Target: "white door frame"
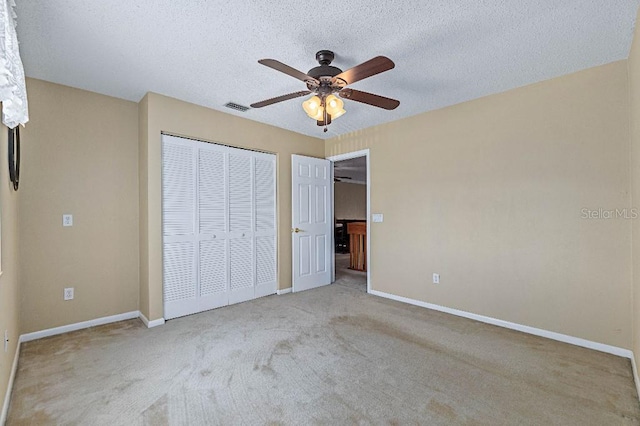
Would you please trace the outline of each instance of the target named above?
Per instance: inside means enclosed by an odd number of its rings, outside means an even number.
[[[356,151],[327,157],[332,163],[331,171],[332,173],[332,182],[333,180],[333,163],[339,161],[362,157],[366,157],[366,213],[367,217],[366,224],[366,230],[367,236],[366,240],[367,250],[366,260],[367,270],[367,293],[371,293],[371,264],[370,260],[371,256],[371,242],[371,233],[370,229],[371,225],[371,214],[370,195],[371,191],[370,170],[370,149]],[[335,241],[332,245],[332,276],[334,282],[335,280]],[[332,191],[332,215],[331,219],[335,226],[335,204],[333,200],[333,195],[336,191]]]

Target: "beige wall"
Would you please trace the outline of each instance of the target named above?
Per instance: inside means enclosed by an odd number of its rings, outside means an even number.
[[[7,128],[0,124],[0,177],[0,192],[1,264],[2,274],[0,278],[0,410],[2,410],[15,353],[20,332],[19,304],[20,294],[18,282],[19,269],[18,264],[18,198],[22,190],[16,193],[10,185],[7,164]],[[9,351],[4,353],[3,340],[5,330],[9,331]]]
[[[640,208],[640,24],[640,13],[639,13],[632,45],[628,62],[629,84],[631,143],[631,156],[630,160],[632,204],[636,208]],[[632,221],[632,253],[633,275],[633,349],[637,364],[640,365],[640,219]]]
[[[161,188],[161,132],[169,133],[239,147],[267,151],[277,154],[277,200],[279,236],[278,241],[278,283],[280,289],[291,287],[291,154],[323,157],[325,144],[322,140],[306,136],[153,93],[149,93],[139,107],[147,112],[140,111],[141,128],[146,121],[146,139],[140,142],[144,145],[140,149],[140,173],[141,215],[140,219],[141,231],[140,263],[141,291],[141,301],[149,302],[141,305],[141,311],[150,321],[163,317],[162,287]],[[145,130],[139,132],[144,136]]]
[[[366,185],[341,182],[336,182],[334,186],[334,215],[336,219],[359,219],[366,220]]]
[[[19,207],[21,212],[19,225],[21,266],[20,272],[22,332],[26,333],[116,314],[138,310],[138,127],[137,107],[135,103],[29,78],[27,83],[30,105],[30,121],[23,132],[22,169]],[[63,302],[63,287],[75,287],[75,300]],[[62,227],[62,213],[73,213],[74,227]]]
[[[582,208],[630,208],[627,61],[621,61],[398,121],[326,141],[326,156],[370,148],[372,213],[384,213],[385,222],[371,224],[372,289],[624,348],[631,348],[631,220],[582,220]],[[434,271],[441,274],[438,286],[430,283]]]

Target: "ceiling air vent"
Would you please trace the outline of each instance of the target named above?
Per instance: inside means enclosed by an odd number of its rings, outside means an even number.
[[[245,112],[250,109],[249,107],[237,104],[233,102],[229,102],[224,106],[238,111]]]

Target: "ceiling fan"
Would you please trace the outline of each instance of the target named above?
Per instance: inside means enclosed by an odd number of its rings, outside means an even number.
[[[345,71],[330,65],[335,56],[333,52],[328,50],[320,50],[315,56],[320,65],[311,69],[306,74],[274,59],[260,59],[259,63],[296,78],[306,83],[307,90],[300,91],[276,97],[252,104],[251,108],[259,108],[287,100],[308,95],[312,93],[315,95],[303,102],[303,108],[309,117],[316,120],[318,126],[324,126],[325,133],[330,122],[345,113],[342,98],[390,110],[397,108],[401,102],[397,100],[370,93],[348,88],[346,86],[380,73],[393,69],[395,65],[388,57],[378,56]]]
[[[334,182],[342,182],[342,180],[352,180],[352,177],[346,176],[334,176]]]

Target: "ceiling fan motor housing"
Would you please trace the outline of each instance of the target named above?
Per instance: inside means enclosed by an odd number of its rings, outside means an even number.
[[[323,95],[327,95],[336,91],[336,88],[331,86],[333,85],[332,78],[342,73],[342,70],[329,64],[334,60],[335,56],[333,52],[328,50],[321,50],[316,53],[316,59],[320,65],[309,70],[307,74],[320,82],[320,86],[316,87],[308,84],[309,89]]]
[[[328,65],[321,65],[311,69],[307,74],[312,77],[318,79],[321,77],[333,77],[343,72],[342,70],[336,67]]]
[[[333,60],[334,60],[335,56],[334,52],[333,52],[329,50],[321,50],[317,52],[315,56],[320,65],[330,65]]]

